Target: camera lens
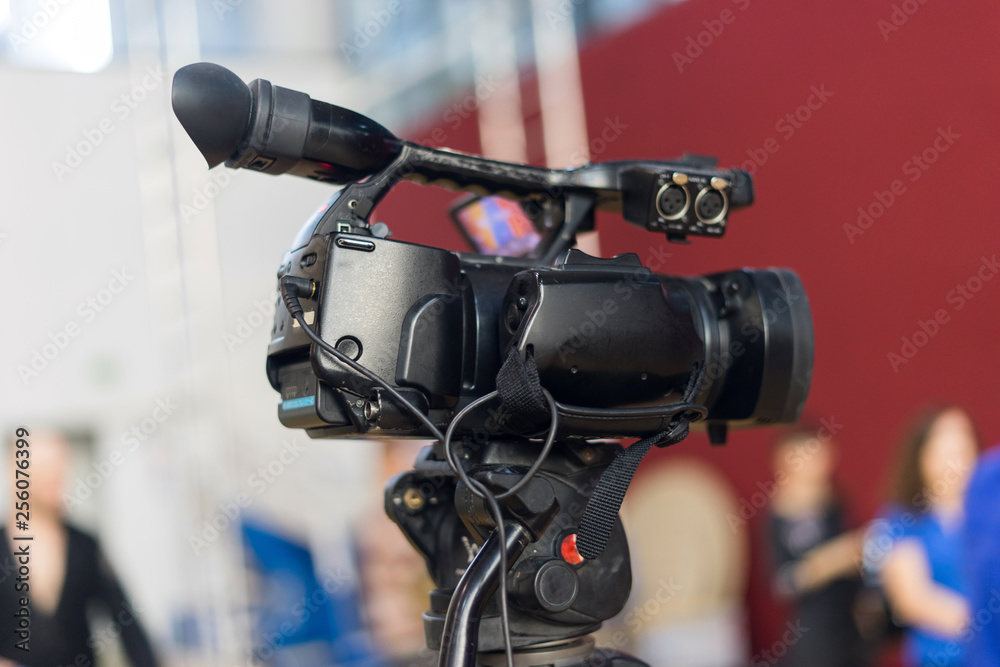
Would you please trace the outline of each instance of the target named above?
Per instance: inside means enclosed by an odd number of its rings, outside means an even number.
[[[705,388],[709,395],[702,400],[709,409],[709,419],[754,425],[794,422],[800,414],[810,388],[813,364],[813,337],[811,312],[805,290],[800,280],[791,270],[774,268],[757,270],[747,269],[727,272],[691,279],[660,278],[667,286],[686,284],[694,302],[699,303],[705,344]]]

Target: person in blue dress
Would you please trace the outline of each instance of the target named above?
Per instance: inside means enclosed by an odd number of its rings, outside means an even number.
[[[883,529],[893,537],[881,567],[882,584],[897,622],[906,627],[903,644],[903,662],[908,667],[964,667],[966,643],[960,640],[969,623],[970,615],[963,569],[963,550],[964,496],[980,450],[979,438],[971,417],[961,408],[947,407],[929,411],[916,421],[903,442],[895,483],[895,505]]]
[[[965,553],[965,576],[969,592],[970,624],[962,638],[966,645],[966,667],[994,667],[1000,664],[1000,448],[994,447],[982,457],[969,487],[966,497],[966,521],[964,541]]]

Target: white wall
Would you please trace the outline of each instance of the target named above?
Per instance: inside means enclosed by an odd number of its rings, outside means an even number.
[[[162,647],[170,648],[171,625],[180,614],[195,614],[219,648],[193,651],[189,664],[215,664],[245,652],[245,588],[236,530],[230,529],[196,555],[188,540],[241,492],[253,499],[247,511],[308,542],[341,538],[350,518],[382,498],[374,481],[374,447],[358,441],[313,441],[278,424],[275,395],[265,379],[264,364],[271,317],[255,314],[274,302],[275,268],[298,227],[331,192],[329,187],[298,179],[228,171],[229,184],[220,187],[169,111],[170,70],[157,78],[155,49],[147,45],[98,74],[59,73],[0,67],[0,250],[4,351],[0,367],[0,425],[54,423],[94,429],[97,440],[93,459],[81,461],[70,491],[87,497],[70,514],[98,533]],[[277,63],[225,62],[246,79],[264,76],[322,99],[337,99],[336,72],[312,59],[287,57]],[[308,445],[273,482],[262,487],[250,479],[256,469],[275,461],[288,440]],[[119,293],[105,292],[117,271],[128,276]],[[148,438],[139,443],[122,435],[135,426]],[[99,313],[85,303],[88,298],[108,300]],[[105,480],[96,470],[118,460]],[[171,415],[156,410],[158,399],[170,406]],[[184,220],[184,204],[198,211]],[[120,100],[123,94],[135,103],[134,110]],[[70,152],[87,153],[77,164]],[[69,172],[55,168],[69,159]]]

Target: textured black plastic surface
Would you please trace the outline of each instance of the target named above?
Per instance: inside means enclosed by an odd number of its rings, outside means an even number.
[[[230,70],[212,63],[198,63],[183,67],[175,73],[172,91],[172,105],[176,116],[211,168],[225,161],[238,150],[248,126],[253,105],[250,91],[244,82]]]

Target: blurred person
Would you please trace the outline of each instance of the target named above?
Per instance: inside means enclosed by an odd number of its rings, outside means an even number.
[[[980,449],[979,439],[973,422],[965,411],[955,406],[929,410],[915,421],[903,441],[895,479],[895,507],[889,518],[893,540],[881,568],[882,582],[896,620],[906,626],[903,643],[903,663],[909,667],[948,667],[964,665],[963,644],[956,642],[969,622],[969,613],[962,573],[963,498]]]
[[[961,639],[967,645],[965,667],[994,667],[1000,664],[1000,448],[995,448],[982,456],[970,481],[965,501],[964,558],[966,579],[969,595],[970,623]]]
[[[830,667],[857,667],[868,664],[865,647],[854,619],[854,608],[861,585],[858,567],[861,557],[861,536],[859,532],[846,530],[843,505],[834,485],[833,475],[836,464],[836,449],[829,436],[818,437],[825,430],[797,428],[778,439],[773,450],[775,489],[769,508],[769,525],[776,589],[781,596],[794,602],[794,632],[783,664],[787,666]]]
[[[17,520],[13,495],[8,506],[8,523],[0,531],[0,561],[5,575],[0,587],[0,665],[26,665],[30,667],[94,665],[95,646],[104,646],[103,640],[93,640],[87,617],[88,607],[95,602],[101,604],[113,623],[118,627],[126,654],[134,667],[151,667],[157,664],[149,641],[141,626],[136,609],[127,601],[121,586],[104,556],[96,539],[66,523],[63,513],[62,493],[71,458],[70,448],[65,438],[57,432],[37,430],[27,436],[29,456],[22,456],[13,439],[5,475],[13,483],[17,461],[29,459],[29,530],[22,532],[14,529]],[[16,614],[23,596],[29,597],[30,631],[30,650],[26,652],[15,647]],[[28,547],[28,593],[15,591],[18,574],[6,568],[8,563],[20,565],[13,555]],[[27,535],[33,537],[30,542],[12,538]]]
[[[745,604],[749,561],[749,536],[747,530],[736,530],[730,520],[739,514],[739,501],[730,483],[713,466],[695,459],[671,457],[649,466],[628,491],[622,514],[632,560],[633,590],[624,612],[603,629],[597,643],[631,653],[653,665],[682,665],[686,667],[746,667],[750,653]]]

